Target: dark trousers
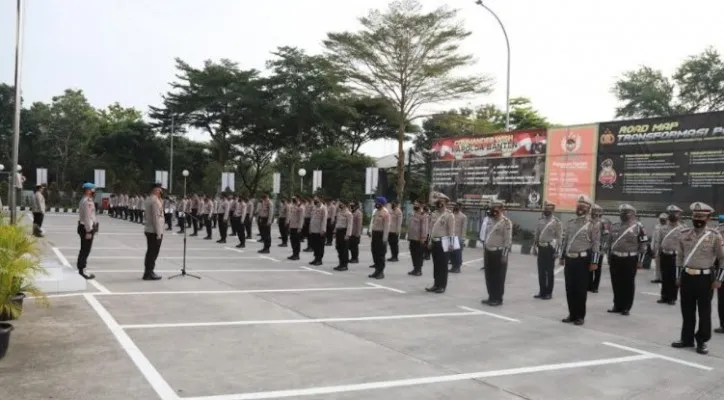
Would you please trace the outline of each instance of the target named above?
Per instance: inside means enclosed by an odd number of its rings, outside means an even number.
[[[333,220],[331,219],[327,219],[326,230],[326,244],[331,245],[335,236],[335,225]]]
[[[308,238],[309,236],[309,228],[311,219],[309,218],[304,218],[304,221],[301,233],[301,237],[304,238]]]
[[[459,249],[450,251],[449,254],[449,260],[451,265],[453,269],[459,270],[461,268],[463,260],[463,249],[462,247]]]
[[[335,233],[335,245],[338,255],[340,266],[344,267],[348,266],[349,260],[349,245],[348,240],[346,237],[346,227],[341,229],[337,229]]]
[[[389,233],[388,242],[391,254],[391,258],[396,259],[398,258],[399,252],[399,234],[397,233]]]
[[[85,236],[87,232],[84,225],[78,224],[77,232],[80,238],[80,248],[77,260],[77,268],[82,271],[87,267],[87,260],[91,250],[94,237],[93,233],[91,231],[91,238],[87,240]]]
[[[325,245],[325,233],[311,233],[310,231],[308,240],[309,244],[313,251],[315,261],[322,261],[324,255]]]
[[[165,213],[164,215],[164,219],[167,226],[168,230],[171,230],[172,228],[172,219],[173,221],[172,214],[170,213]]]
[[[598,264],[597,263],[598,267],[596,270],[592,271],[589,272],[590,279],[589,280],[589,290],[592,291],[598,291],[600,284],[602,269],[602,261],[603,257],[601,257],[601,259]]]
[[[383,231],[372,231],[371,238],[371,249],[373,262],[377,273],[384,271],[385,267],[385,259],[387,248],[386,244],[383,240]]]
[[[507,272],[507,262],[503,262],[503,255],[501,250],[493,251],[484,250],[484,259],[486,287],[490,301],[499,302],[503,301],[505,283]]]
[[[279,229],[282,242],[283,245],[286,245],[288,241],[289,231],[287,223],[287,218],[285,217],[280,217],[278,220],[278,227]]]
[[[574,320],[584,320],[586,316],[586,308],[587,296],[590,279],[590,273],[589,269],[591,257],[590,256],[573,258],[567,257],[565,259],[564,275],[565,281],[566,295],[569,312],[569,317]]]
[[[162,240],[158,238],[156,233],[151,233],[145,232],[147,248],[144,261],[145,273],[148,274],[153,273],[155,268],[155,264],[161,248]]]
[[[614,304],[613,309],[621,311],[627,311],[631,309],[633,305],[635,294],[635,279],[637,271],[636,265],[638,260],[637,256],[627,257],[618,257],[612,254],[609,257],[609,263],[613,293],[613,300]]]
[[[271,245],[271,228],[268,217],[257,217],[257,219],[262,240],[264,249],[269,249]]]
[[[413,268],[418,271],[422,269],[423,264],[424,252],[424,248],[425,246],[423,242],[419,240],[409,240],[409,247],[410,255],[412,260]]]
[[[297,228],[291,228],[290,231],[290,240],[293,254],[292,255],[296,257],[298,257],[300,252],[300,230]]]
[[[246,233],[242,218],[243,217],[235,217],[236,222],[237,224],[236,233],[238,238],[241,245],[245,245]]]
[[[349,249],[351,261],[352,260],[358,261],[359,253],[360,236],[350,236],[349,243]]]
[[[223,218],[223,214],[215,213],[217,214],[212,214],[212,224],[213,228],[216,228],[219,221]]]
[[[252,219],[251,215],[246,215],[244,221],[244,226],[246,233],[246,238],[252,239]]]
[[[202,217],[203,224],[206,230],[207,237],[211,238],[212,236],[212,225],[211,218],[209,214],[203,214]]]
[[[227,234],[229,225],[229,221],[224,219],[222,214],[218,219],[218,226],[220,237],[221,240],[225,241],[227,237]]]
[[[199,223],[200,221],[198,213],[198,209],[192,209],[191,214],[192,218],[192,222],[194,234],[198,234],[199,227]]]
[[[555,248],[549,245],[547,246],[538,246],[537,264],[539,284],[539,296],[550,296],[553,294],[555,278],[554,280],[555,258]]]
[[[433,286],[437,288],[446,289],[448,278],[448,257],[442,246],[442,241],[435,241],[431,250],[431,254],[433,263],[433,274],[434,282]]]
[[[683,271],[681,278],[680,295],[681,310],[683,322],[681,333],[681,341],[687,343],[707,343],[711,338],[712,331],[711,314],[711,304],[713,296],[712,280],[713,274],[703,275],[690,275]],[[698,310],[699,324],[698,330],[696,330],[697,312]]]
[[[41,228],[43,223],[44,217],[44,213],[40,212],[34,212],[33,215],[33,224],[35,225],[39,228]]]
[[[719,326],[724,329],[724,287],[717,289],[718,302],[718,306]]]
[[[676,254],[672,254],[670,255],[661,253],[659,258],[661,277],[662,284],[661,285],[661,299],[665,301],[676,301],[678,296],[678,289],[676,285]]]

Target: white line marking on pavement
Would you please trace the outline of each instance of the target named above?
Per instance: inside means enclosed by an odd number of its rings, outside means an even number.
[[[90,305],[96,312],[137,367],[162,400],[175,400],[179,399],[173,388],[169,385],[123,329],[119,325],[109,312],[103,307],[93,295],[87,294],[84,297]]]
[[[257,257],[260,257],[258,258],[267,259],[275,262],[279,262],[281,261],[277,259],[272,257],[261,255]]]
[[[105,236],[137,236],[141,237],[143,233],[142,231],[134,232],[112,232],[100,231],[95,238]],[[47,231],[46,229],[45,233],[51,233],[65,234],[76,233],[76,230],[70,231],[71,230],[66,231],[62,231],[58,230],[54,231]]]
[[[666,356],[656,353],[654,353],[638,349],[609,342],[603,342],[604,345],[640,354],[641,355],[660,359],[679,364],[702,370],[708,371],[712,371],[714,368],[706,366],[696,363],[690,362],[676,358]]]
[[[122,250],[126,251],[134,248],[130,247],[111,247],[93,246],[92,250]],[[187,247],[186,251],[218,251],[218,248],[195,248]],[[183,247],[165,247],[161,246],[161,252],[165,251],[183,251]],[[63,250],[68,250],[79,251],[78,247],[61,247],[56,248]]]
[[[392,288],[385,286],[369,282],[366,284],[372,287],[388,290],[393,292],[402,294],[406,294],[406,292],[401,290]]]
[[[338,291],[369,290],[379,290],[384,288],[364,286],[366,287],[348,287],[326,288],[283,289],[262,289],[240,290],[221,290],[215,291],[211,290],[203,291],[148,291],[126,292],[97,293],[93,295],[121,296],[124,295],[174,295],[197,294],[243,294],[266,293],[282,293],[305,292]]]
[[[477,258],[479,259],[475,259],[464,262],[461,264],[466,265],[471,264],[479,261],[483,261],[485,259],[483,258]]]
[[[359,384],[320,387],[292,390],[285,390],[262,392],[185,398],[182,400],[251,400],[283,398],[352,392],[379,389],[383,389],[449,382],[453,382],[477,379],[535,373],[607,365],[618,364],[653,359],[654,357],[645,355],[632,356],[566,363],[550,364],[528,367],[489,371],[485,372],[467,373],[408,379],[372,382]]]
[[[556,275],[565,269],[564,268],[563,266],[560,267],[556,268],[554,271],[554,275]]]
[[[641,294],[653,296],[660,296],[660,293],[646,292],[640,292]]]
[[[52,249],[58,259],[62,265],[70,269],[74,269],[73,268],[67,259],[57,247],[52,247]],[[111,292],[106,287],[95,280],[86,280],[100,292],[105,294],[109,294]]]
[[[302,272],[315,271],[311,269],[306,270],[298,269],[188,269],[188,272],[199,273],[215,272],[217,273],[226,272],[230,273],[243,272],[255,272],[253,273],[262,272]],[[127,269],[123,270],[115,269],[105,269],[101,270],[95,269],[93,273],[136,273],[140,274],[142,272],[138,270],[131,270]],[[164,273],[174,273],[179,271],[177,270],[155,270],[155,272]]]
[[[227,250],[240,253],[244,253],[244,251],[242,250],[230,247],[224,247],[225,250]]]
[[[271,320],[212,322],[171,323],[149,324],[142,324],[120,325],[124,329],[149,329],[162,328],[185,327],[233,326],[256,325],[289,324],[320,323],[339,322],[352,322],[369,321],[392,320],[450,317],[473,316],[484,315],[480,312],[474,311],[472,312],[430,313],[426,314],[414,314],[381,316],[359,317],[325,318],[307,319]]]
[[[210,256],[212,257],[195,256],[191,257],[187,256],[186,259],[189,260],[228,260],[251,259],[258,259],[261,257],[243,257],[245,256],[238,257]],[[95,259],[119,260],[123,259],[144,259],[144,256],[96,256],[92,258]],[[161,256],[157,259],[166,260],[180,260],[184,258],[183,256]]]
[[[312,271],[320,273],[327,275],[334,275],[330,272],[329,272],[312,268],[304,266],[300,266],[300,268],[308,271]]]
[[[498,314],[492,313],[477,309],[469,307],[463,306],[457,306],[461,309],[486,315],[492,317],[511,322],[521,322],[520,320],[508,317]]]

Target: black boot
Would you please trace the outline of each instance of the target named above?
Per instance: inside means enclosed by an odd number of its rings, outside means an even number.
[[[413,276],[421,276],[422,274],[421,270],[418,268],[414,268],[412,271],[408,272],[408,275]]]
[[[85,272],[85,268],[78,268],[79,274],[87,280],[90,280],[95,279],[95,275],[93,274],[87,273]]]
[[[153,270],[146,270],[144,273],[142,280],[153,281],[162,279],[162,277],[154,273]]]

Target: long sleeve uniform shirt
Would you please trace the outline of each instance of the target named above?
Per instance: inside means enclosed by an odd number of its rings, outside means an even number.
[[[358,209],[354,211],[353,216],[353,220],[352,218],[353,224],[352,232],[351,236],[360,237],[361,237],[363,230],[363,215],[362,210]]]
[[[33,213],[45,213],[46,208],[45,205],[45,198],[41,192],[40,191],[36,191],[34,195],[34,198],[32,210]]]
[[[706,227],[701,229],[689,228],[685,228],[681,230],[679,245],[679,249],[676,254],[677,262],[677,266],[681,268],[702,269],[711,269],[717,259],[721,265],[724,265],[724,248],[722,236],[716,229]],[[724,270],[720,270],[718,279],[721,281]],[[677,271],[678,277],[681,271]]]
[[[289,210],[289,229],[301,229],[303,225],[304,219],[304,212],[303,208],[299,205],[291,204]]]
[[[451,237],[455,236],[455,219],[453,213],[447,210],[442,211],[437,210],[432,213],[430,220],[430,238],[437,239],[444,237]]]
[[[561,258],[565,257],[569,255],[577,255],[586,252],[591,252],[593,255],[591,261],[593,263],[598,263],[600,255],[601,243],[601,235],[600,222],[595,221],[584,215],[579,217],[573,218],[567,221],[563,233],[561,251]]]
[[[352,233],[353,227],[353,214],[347,209],[342,210],[338,210],[337,213],[335,227],[336,230],[345,229],[346,231],[345,236],[350,237]]]
[[[663,254],[671,255],[675,254],[679,249],[679,245],[681,233],[682,230],[688,228],[682,223],[678,221],[676,222],[670,222],[667,224],[662,226],[656,238],[654,249],[656,254],[665,253]]]
[[[609,251],[613,255],[622,257],[637,256],[639,261],[642,262],[647,251],[648,237],[643,226],[640,222],[634,220],[625,222],[615,222],[611,228]]]
[[[333,222],[335,220],[337,213],[337,206],[334,204],[329,204],[331,205],[327,206],[328,212],[328,219]]]
[[[209,200],[205,202],[204,202],[201,208],[200,214],[203,215],[209,215],[212,213],[213,209],[213,202]]]
[[[326,231],[327,211],[327,207],[320,203],[320,205],[312,209],[309,230],[310,233],[319,234],[327,232]]]
[[[399,234],[401,230],[403,219],[403,214],[399,207],[398,207],[390,211],[391,222],[390,223],[390,233],[394,233]]]
[[[286,219],[288,215],[289,205],[287,204],[281,204],[279,212],[279,219],[284,218]]]
[[[234,211],[234,217],[241,218],[243,218],[247,213],[247,209],[246,202],[242,201],[237,201]]]
[[[154,196],[149,196],[146,200],[144,204],[145,217],[144,224],[144,232],[158,235],[162,235],[164,231],[164,214],[163,205],[160,199]]]
[[[534,246],[540,246],[545,247],[552,246],[557,253],[558,247],[562,241],[562,225],[560,220],[552,215],[547,217],[543,216],[539,218],[535,233],[534,242]]]
[[[391,217],[389,212],[384,207],[377,209],[372,217],[371,224],[371,232],[382,232],[382,241],[387,242],[389,236],[391,225]]]
[[[428,234],[428,216],[421,212],[417,212],[412,214],[408,222],[408,241],[426,241]]]
[[[506,256],[512,246],[512,221],[504,216],[500,216],[497,218],[490,218],[488,222],[487,235],[485,242],[485,248],[490,251],[495,251],[502,250]]]
[[[460,211],[453,214],[455,219],[455,236],[459,237],[461,241],[464,240],[467,226],[467,216]]]
[[[222,220],[224,221],[228,221],[229,219],[232,204],[230,200],[222,200],[221,203],[221,210]]]
[[[92,198],[87,197],[83,197],[80,201],[78,211],[79,219],[79,223],[83,225],[87,233],[92,233],[95,223],[97,222],[95,204]]]

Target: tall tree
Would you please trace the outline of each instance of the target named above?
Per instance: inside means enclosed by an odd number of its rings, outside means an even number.
[[[369,97],[351,96],[344,100],[346,107],[345,111],[341,118],[339,130],[343,138],[343,143],[351,155],[358,154],[360,147],[366,143],[380,139],[396,139],[398,126],[396,122],[397,116],[395,108],[387,99],[376,97]],[[405,130],[412,130],[411,127]]]
[[[397,132],[398,148],[397,193],[404,193],[405,181],[404,166],[405,154],[404,149],[406,121],[418,118],[420,107],[430,104],[459,99],[466,95],[489,92],[488,78],[481,76],[460,77],[455,74],[461,68],[473,64],[473,56],[462,54],[460,45],[470,34],[457,19],[458,10],[439,8],[431,12],[423,12],[419,0],[400,0],[392,2],[386,12],[375,10],[359,20],[364,28],[357,32],[329,33],[324,43],[329,55],[345,72],[353,87],[365,93],[386,98],[395,105],[398,115],[398,128]]]
[[[724,110],[724,62],[718,52],[714,48],[709,48],[700,54],[686,58],[671,77],[667,77],[660,71],[647,66],[643,66],[636,70],[626,72],[613,86],[612,92],[621,104],[616,110],[616,118],[644,118]]]

